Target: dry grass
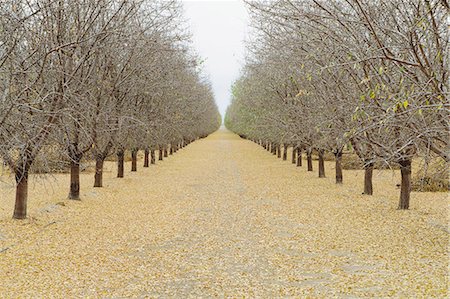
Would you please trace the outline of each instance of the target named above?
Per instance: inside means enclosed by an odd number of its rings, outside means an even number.
[[[131,151],[127,150],[126,150],[124,154],[124,160],[125,162],[129,162],[132,161]],[[115,162],[117,161],[117,155],[115,154],[111,154],[113,155],[109,155],[106,159],[106,161]],[[142,151],[139,151],[138,153],[138,157],[139,159],[143,159],[144,155]],[[156,150],[155,154],[158,155],[158,153]]]
[[[4,298],[137,297],[284,297],[288,296],[321,298],[340,297],[359,297],[448,298],[448,198],[446,193],[413,193],[411,211],[396,211],[398,192],[395,186],[399,179],[397,171],[377,170],[374,179],[375,196],[371,197],[361,195],[363,171],[344,171],[344,186],[334,184],[332,162],[326,162],[328,178],[319,179],[316,172],[311,173],[275,158],[257,145],[221,130],[208,138],[198,141],[158,164],[147,169],[139,168],[138,173],[127,173],[124,179],[115,179],[114,163],[106,163],[105,188],[93,189],[93,174],[82,174],[82,202],[66,200],[69,183],[67,175],[57,174],[47,181],[35,178],[30,190],[29,219],[21,222],[11,220],[14,192],[13,184],[0,183],[0,248],[10,248],[0,254],[0,293]]]
[[[442,159],[436,157],[427,164],[425,164],[424,161],[418,161],[417,166],[413,174],[412,187],[413,191],[432,192],[447,192],[449,189],[449,168],[447,163]]]
[[[359,170],[363,169],[363,164],[361,160],[355,153],[349,152],[345,152],[342,159],[342,165],[343,169],[348,170]],[[400,170],[399,164],[395,163],[391,163],[389,164],[381,162],[376,162],[374,165],[374,169]]]

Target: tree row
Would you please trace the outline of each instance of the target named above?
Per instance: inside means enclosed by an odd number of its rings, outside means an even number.
[[[172,152],[185,145],[216,130],[220,124],[220,118],[210,85],[202,75],[200,60],[191,49],[190,38],[183,21],[181,4],[176,1],[83,0],[79,1],[57,0],[2,0],[0,7],[0,156],[8,169],[14,174],[16,183],[16,198],[13,218],[25,219],[27,209],[28,179],[36,160],[42,160],[44,166],[50,164],[49,152],[59,152],[59,160],[69,163],[71,180],[69,198],[80,199],[80,164],[85,160],[95,160],[94,187],[102,187],[103,164],[106,158],[115,154],[118,162],[118,177],[123,177],[124,151],[131,150],[134,170],[138,150],[144,150],[146,166],[155,159],[155,151],[160,151],[161,155],[168,150]]]
[[[247,1],[252,21],[253,35],[248,44],[249,54],[241,76],[233,86],[233,99],[225,118],[225,125],[234,132],[256,141],[268,149],[278,151],[281,145],[293,147],[299,156],[304,151],[310,162],[312,153],[317,153],[319,160],[319,176],[325,176],[323,159],[325,152],[333,152],[336,162],[336,183],[342,183],[341,155],[347,147],[357,154],[365,170],[364,194],[372,194],[372,172],[377,162],[391,167],[398,165],[401,171],[401,187],[399,209],[408,209],[410,200],[412,160],[418,157],[436,157],[448,163],[449,68],[448,61],[449,38],[447,20],[450,9],[447,1],[435,0],[407,0],[401,1],[379,0],[278,0],[274,1]]]

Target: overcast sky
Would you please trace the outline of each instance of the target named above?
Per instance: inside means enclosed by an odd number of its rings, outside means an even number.
[[[230,90],[231,85],[237,78],[244,59],[244,54],[245,48],[244,43],[248,30],[248,15],[243,1],[237,0],[183,0],[185,11],[185,15],[189,22],[190,30],[193,35],[194,46],[199,54],[205,59],[205,66],[204,68],[212,83],[216,101],[223,117],[230,100],[231,95]]]

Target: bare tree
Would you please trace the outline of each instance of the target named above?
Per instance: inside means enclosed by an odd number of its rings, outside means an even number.
[[[80,199],[80,164],[83,158],[88,159],[93,156],[96,162],[95,187],[102,187],[103,164],[106,157],[116,152],[119,160],[119,176],[123,176],[123,155],[126,150],[131,150],[133,155],[133,170],[137,170],[136,157],[139,149],[178,143],[186,137],[192,140],[210,133],[218,128],[218,113],[210,89],[201,79],[189,49],[189,38],[180,22],[181,6],[177,1],[162,1],[88,0],[78,1],[56,0],[23,1],[19,0],[1,0],[0,10],[0,156],[14,173],[17,185],[14,218],[21,219],[26,218],[28,191],[28,177],[36,157],[51,148],[62,148],[70,163],[71,180],[69,198]],[[198,101],[205,109],[198,111]]]
[[[342,183],[341,159],[344,146],[350,144],[363,162],[366,171],[364,187],[364,194],[372,194],[372,174],[374,163],[400,164],[402,179],[399,209],[408,209],[411,186],[411,162],[419,153],[434,152],[447,162],[448,132],[448,30],[446,19],[449,10],[446,1],[370,1],[280,0],[276,1],[248,1],[256,33],[249,45],[251,55],[242,79],[238,81],[239,89],[226,116],[227,126],[242,135],[258,139],[268,138],[268,131],[273,132],[277,139],[268,141],[277,144],[287,139],[298,148],[306,150],[310,169],[312,148],[319,154],[319,176],[324,177],[323,156],[325,151],[334,152],[336,159],[336,183]],[[262,93],[257,96],[259,104],[255,106],[255,93]]]

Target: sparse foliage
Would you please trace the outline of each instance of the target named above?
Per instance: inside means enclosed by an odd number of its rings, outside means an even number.
[[[334,0],[280,0],[276,1],[248,1],[255,31],[254,38],[249,44],[250,54],[241,78],[235,83],[233,102],[226,115],[226,126],[235,132],[266,145],[276,147],[280,144],[289,145],[307,152],[309,161],[311,151],[315,150],[319,156],[319,176],[324,177],[323,158],[324,151],[333,152],[336,158],[336,183],[343,183],[341,161],[344,149],[351,146],[362,161],[366,170],[364,194],[372,194],[372,174],[374,162],[400,166],[402,177],[399,209],[408,209],[411,187],[411,164],[413,158],[433,154],[448,162],[448,122],[449,102],[448,49],[449,43],[447,22],[449,7],[447,1],[429,0],[388,1],[382,0],[373,1],[359,0],[346,1]]]
[[[123,154],[128,149],[135,155],[138,150],[169,146],[173,149],[215,131],[221,123],[210,87],[201,77],[197,62],[198,58],[190,51],[190,42],[182,21],[180,2],[166,1],[85,0],[81,1],[51,0],[24,1],[20,0],[0,0],[0,155],[3,161],[14,173],[17,185],[14,218],[26,218],[28,176],[38,155],[45,157],[46,149],[58,149],[70,164],[71,181],[69,199],[80,199],[79,172],[82,159],[96,160],[95,187],[102,187],[103,162],[110,154],[117,153],[119,160],[119,171],[123,177]]]

